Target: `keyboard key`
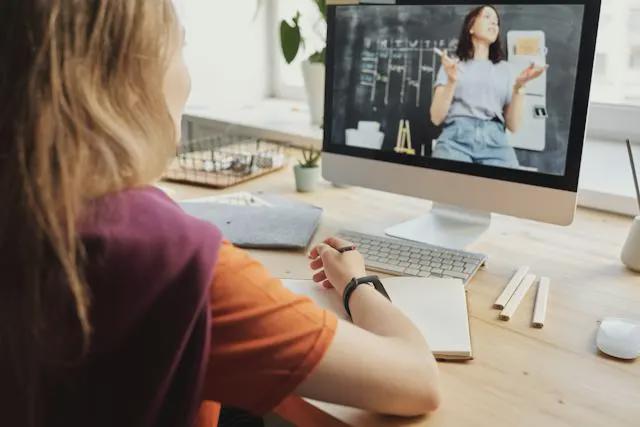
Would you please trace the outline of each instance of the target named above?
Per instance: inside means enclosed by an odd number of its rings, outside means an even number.
[[[379,262],[367,262],[366,264],[368,268],[382,270],[390,272],[399,274],[403,274],[405,271],[405,269],[401,267],[395,265]]]
[[[424,277],[429,277],[431,274],[431,272],[429,271],[421,270],[418,275]]]
[[[401,262],[397,264],[399,265],[397,266],[404,267],[405,267],[405,268],[410,266],[410,263],[406,262]]]
[[[419,264],[414,263],[409,266],[409,268],[414,269],[418,269],[418,271],[421,267],[421,265]]]
[[[439,268],[443,265],[439,262],[431,262],[430,265],[431,267],[435,268]]]
[[[418,276],[421,270],[417,269],[407,268],[404,273],[408,275]]]
[[[399,258],[400,257],[396,254],[391,254],[388,258],[388,259],[393,260],[398,260]]]
[[[444,272],[444,270],[437,268],[433,268],[432,270],[431,268],[431,273],[434,274],[438,274],[442,275]],[[441,275],[440,277],[442,277]]]

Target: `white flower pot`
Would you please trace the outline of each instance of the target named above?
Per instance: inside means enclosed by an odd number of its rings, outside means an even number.
[[[306,168],[299,165],[294,165],[294,171],[296,184],[296,188],[298,192],[311,192],[315,190],[320,179],[321,175],[321,169],[319,166]]]
[[[621,258],[623,263],[631,270],[638,272],[640,272],[640,216],[636,216],[633,222],[626,241],[622,251]]]
[[[302,69],[311,117],[311,124],[321,126],[323,122],[324,105],[325,68],[324,64],[318,63],[312,63],[307,60],[302,63]]]

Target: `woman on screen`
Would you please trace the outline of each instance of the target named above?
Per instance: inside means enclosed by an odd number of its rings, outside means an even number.
[[[455,58],[449,57],[446,51],[442,52],[442,66],[436,78],[434,95],[430,111],[432,122],[438,126],[444,123],[444,128],[435,145],[432,157],[495,166],[517,168],[519,164],[513,147],[507,143],[506,129],[515,133],[520,127],[523,119],[524,89],[528,82],[539,77],[547,68],[532,65],[514,78],[506,61],[500,38],[500,17],[494,6],[486,5],[475,8],[465,17]]]

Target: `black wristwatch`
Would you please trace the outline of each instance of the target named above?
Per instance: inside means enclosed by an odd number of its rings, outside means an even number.
[[[374,288],[390,301],[390,298],[378,277],[378,276],[373,275],[359,278],[353,278],[346,286],[343,293],[343,301],[345,309],[351,319],[351,314],[349,306],[349,301],[352,293],[359,285],[364,284],[372,284]]]

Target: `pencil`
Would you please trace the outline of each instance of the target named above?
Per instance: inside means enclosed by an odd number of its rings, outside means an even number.
[[[635,167],[635,163],[633,157],[630,141],[628,138],[626,141],[629,156],[630,160],[632,173],[636,192],[636,196],[639,209],[640,211],[640,190],[638,182],[637,175]]]
[[[531,286],[534,282],[537,276],[530,274],[524,278],[511,298],[501,313],[499,318],[506,321],[510,320],[513,316],[519,305]]]
[[[494,308],[503,310],[506,305],[522,281],[529,271],[529,266],[523,266],[516,271],[516,272],[494,304]]]
[[[546,277],[542,277],[539,282],[538,289],[535,301],[534,313],[532,323],[534,327],[539,328],[543,328],[546,315],[548,298],[550,283],[550,279]]]

